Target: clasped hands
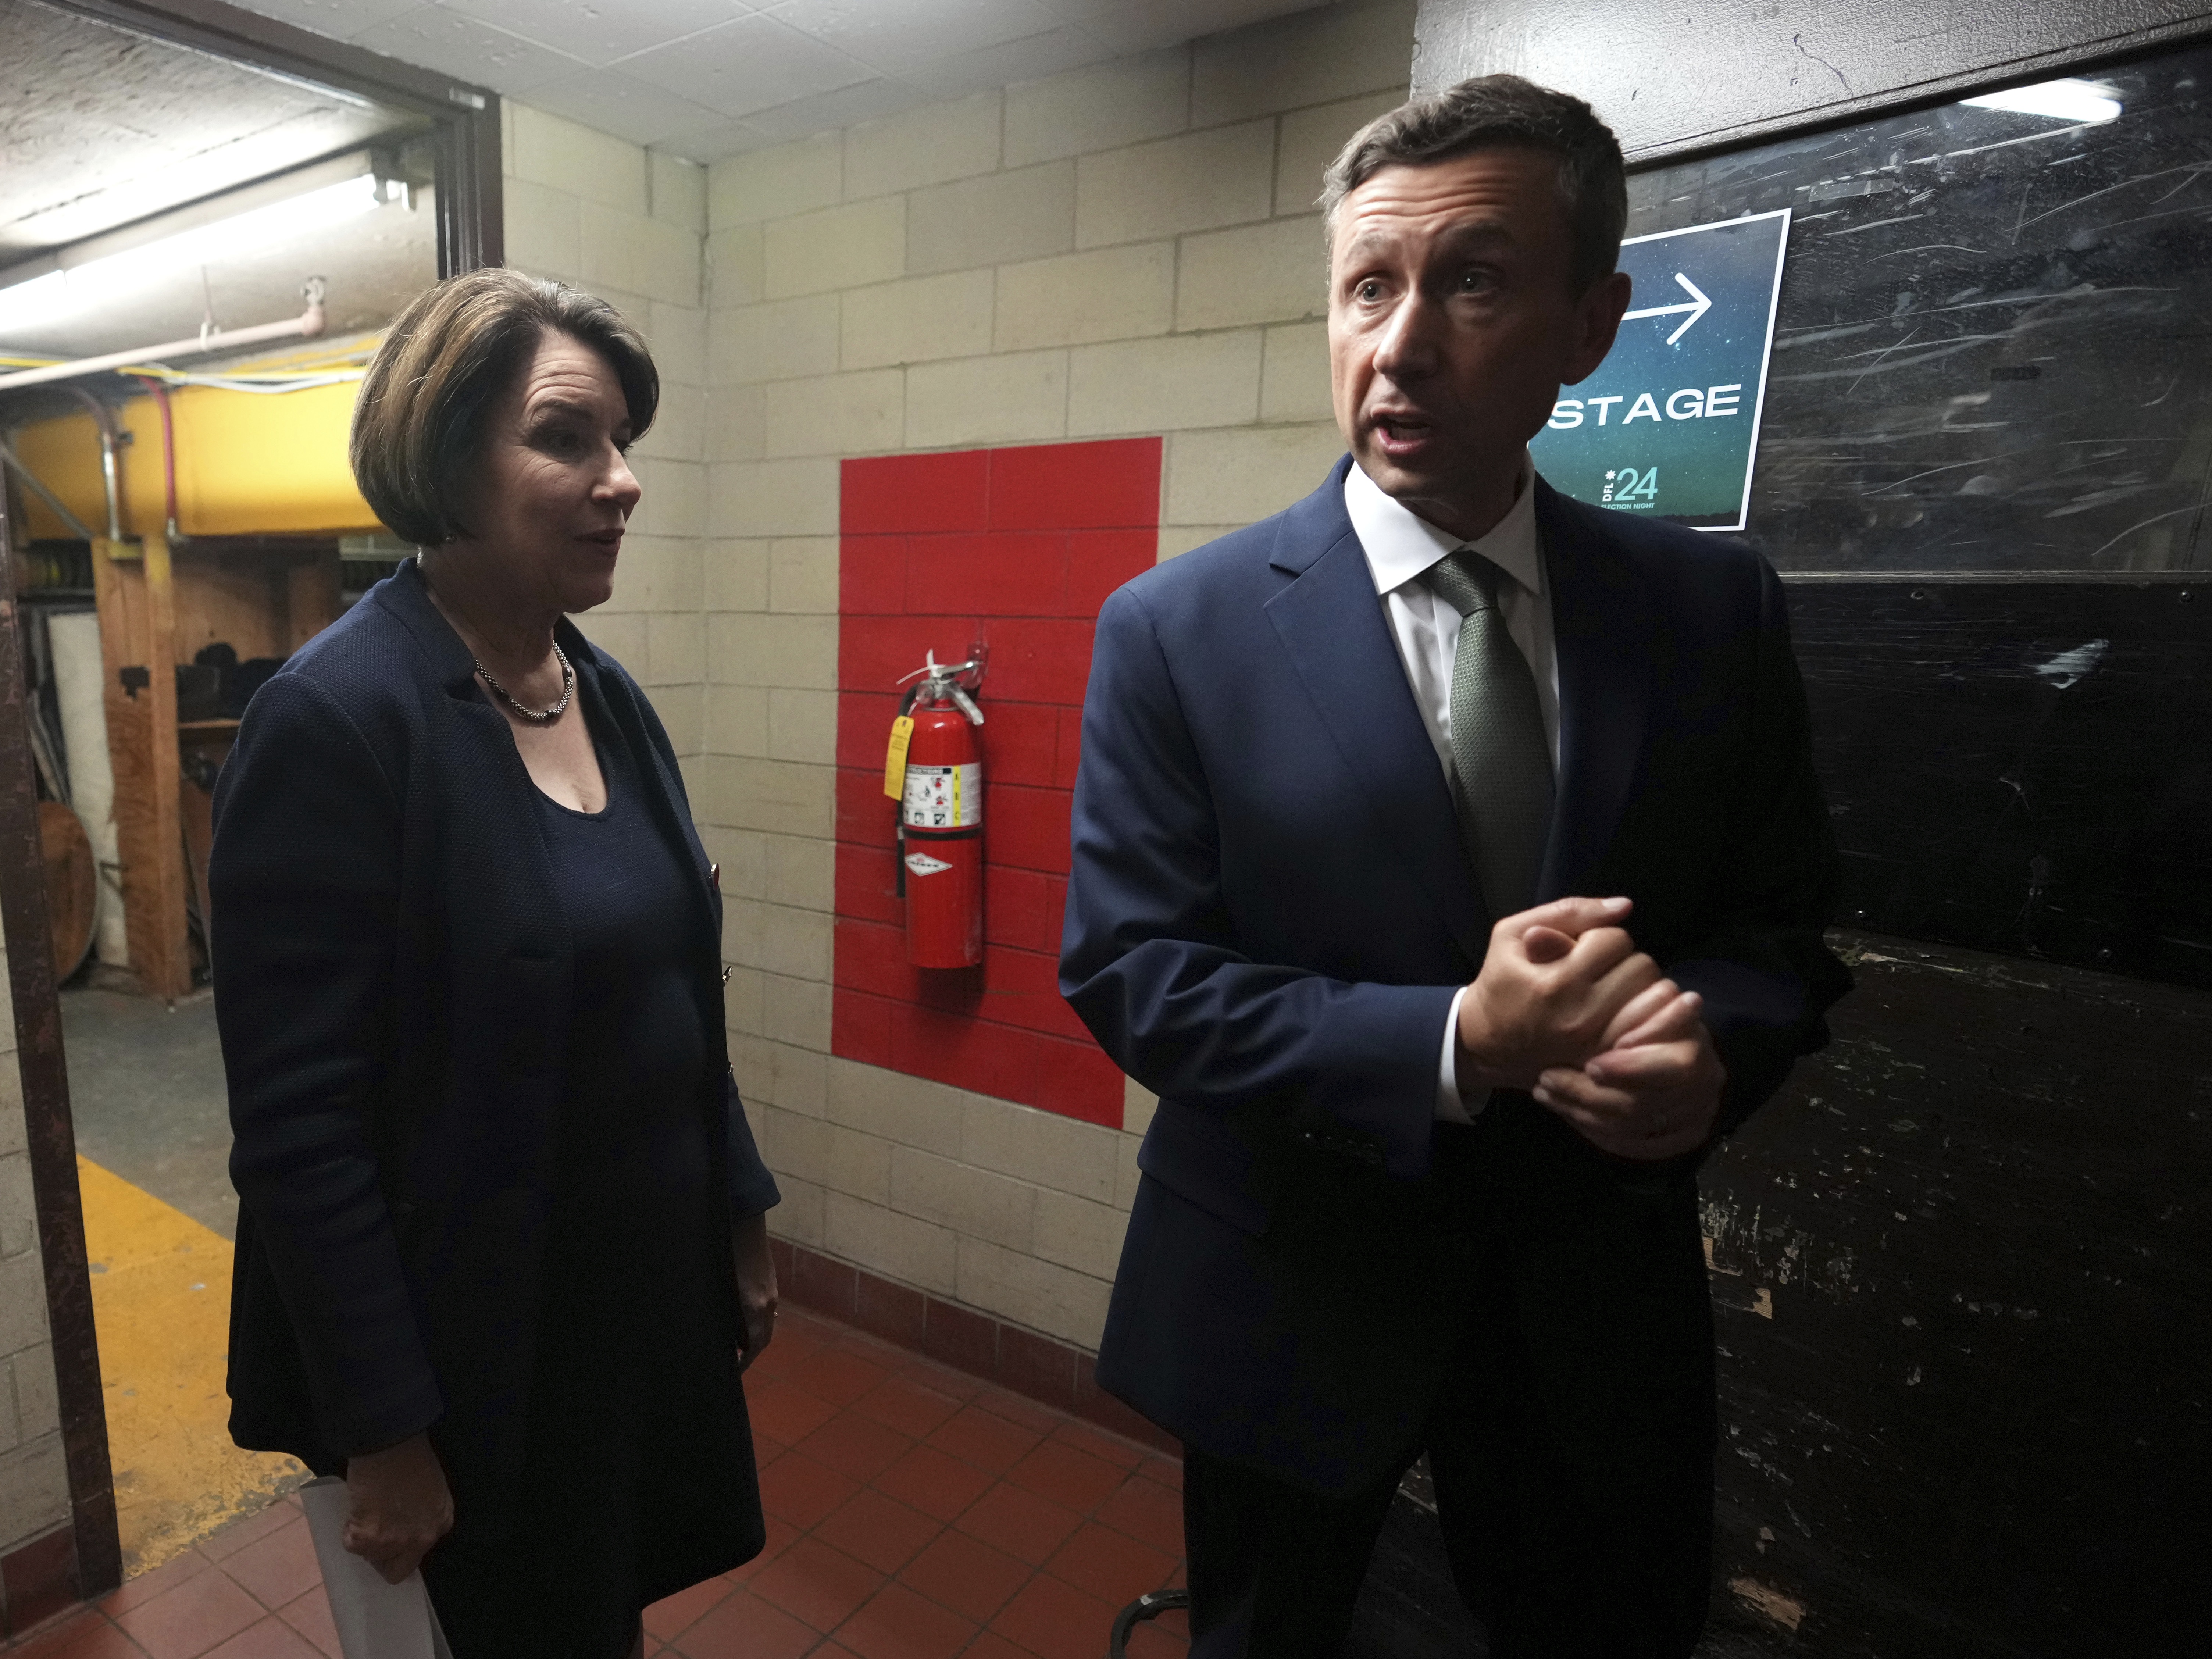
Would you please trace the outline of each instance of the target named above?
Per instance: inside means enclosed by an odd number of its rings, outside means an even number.
[[[1456,1072],[1462,1092],[1486,1087],[1523,1088],[1602,1152],[1630,1159],[1657,1162],[1696,1150],[1711,1135],[1726,1077],[1702,1018],[1702,999],[1663,977],[1651,957],[1638,950],[1624,924],[1632,907],[1628,898],[1563,898],[1498,921],[1481,970],[1458,1005]]]

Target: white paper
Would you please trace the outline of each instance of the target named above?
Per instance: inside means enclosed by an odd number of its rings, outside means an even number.
[[[325,1477],[309,1482],[299,1490],[319,1560],[343,1659],[452,1659],[419,1569],[399,1584],[390,1583],[368,1559],[345,1550],[342,1534],[349,1513],[346,1483],[339,1477]]]

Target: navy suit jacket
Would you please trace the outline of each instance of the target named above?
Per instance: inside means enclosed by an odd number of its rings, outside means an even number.
[[[1462,847],[1450,798],[1340,493],[1347,457],[1314,494],[1284,513],[1153,568],[1113,594],[1101,612],[1085,715],[1060,975],[1063,993],[1109,1055],[1161,1100],[1138,1159],[1144,1173],[1097,1367],[1100,1383],[1188,1442],[1334,1489],[1378,1475],[1415,1434],[1442,1361],[1417,1293],[1395,1322],[1362,1323],[1380,1285],[1424,1277],[1423,1261],[1389,1255],[1388,1216],[1430,1172],[1440,1052],[1450,1001],[1481,965],[1491,924]],[[1778,578],[1743,543],[1573,502],[1537,481],[1536,514],[1549,576],[1560,684],[1562,763],[1539,896],[1630,895],[1632,934],[1680,984],[1699,991],[1728,1077],[1722,1129],[1739,1124],[1826,1036],[1821,1012],[1850,982],[1821,942],[1837,873]],[[1523,1094],[1500,1091],[1480,1126],[1498,1191],[1587,1191],[1589,1173],[1641,1201],[1692,1205],[1694,1157],[1658,1168],[1605,1158]],[[1297,1306],[1334,1299],[1351,1357],[1310,1352]]]
[[[477,690],[471,653],[434,608],[411,560],[301,651],[255,695],[218,781],[210,877],[215,994],[235,1136],[230,1170],[240,1196],[229,1372],[233,1436],[243,1447],[289,1452],[319,1466],[386,1446],[431,1425],[456,1492],[483,1517],[513,1486],[532,1373],[542,1248],[562,1100],[573,969],[570,939],[523,764],[504,718]],[[651,812],[696,878],[696,992],[708,1057],[699,1096],[733,1217],[761,1212],[778,1200],[728,1074],[720,969],[720,902],[692,824],[672,745],[630,676],[564,620],[556,631],[586,702],[604,710],[635,761]],[[726,1309],[701,1310],[736,1328],[733,1274]]]

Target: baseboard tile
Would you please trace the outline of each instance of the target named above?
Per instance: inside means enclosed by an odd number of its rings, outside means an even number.
[[[815,1311],[1171,1456],[1180,1455],[1176,1441],[1096,1385],[1094,1355],[1074,1346],[869,1272],[804,1245],[773,1237],[770,1242],[784,1299]]]

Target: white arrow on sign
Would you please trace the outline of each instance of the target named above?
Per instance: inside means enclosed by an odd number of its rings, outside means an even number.
[[[1686,313],[1689,313],[1668,337],[1667,343],[1673,345],[1710,309],[1712,302],[1686,275],[1677,271],[1674,279],[1692,297],[1689,302],[1629,311],[1624,313],[1623,320]]]

